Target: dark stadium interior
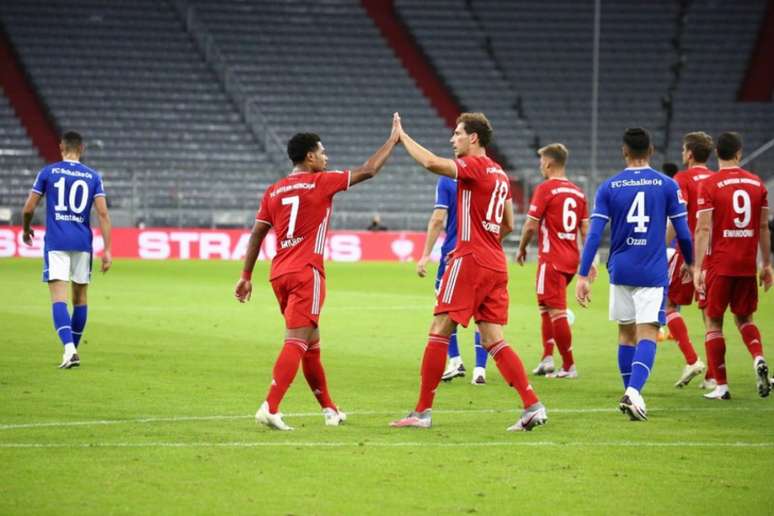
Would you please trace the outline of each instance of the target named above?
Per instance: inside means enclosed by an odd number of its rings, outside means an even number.
[[[621,168],[620,134],[628,126],[645,126],[652,132],[657,149],[653,164],[680,160],[681,135],[691,130],[741,132],[748,154],[774,137],[774,105],[770,95],[763,101],[742,101],[743,87],[759,62],[774,62],[774,48],[761,56],[758,41],[773,17],[768,0],[602,2],[599,56],[599,103],[596,172],[592,173],[591,133],[594,1],[546,0],[537,3],[500,0],[295,1],[1,0],[0,11],[6,59],[13,59],[26,81],[4,74],[0,114],[0,206],[15,221],[35,175],[45,161],[44,135],[75,128],[88,141],[85,162],[103,172],[116,225],[248,227],[264,188],[290,169],[283,145],[298,130],[321,134],[334,168],[357,167],[388,135],[392,111],[400,111],[406,128],[433,151],[448,155],[450,126],[420,78],[412,75],[400,48],[396,51],[375,13],[386,12],[412,35],[424,67],[434,72],[460,110],[484,111],[494,123],[497,153],[524,194],[539,181],[535,149],[556,140],[570,147],[569,172],[588,192],[603,178]],[[337,199],[333,228],[366,228],[376,211],[390,229],[423,229],[431,206],[435,179],[418,168],[404,151],[398,151],[378,178]],[[774,174],[774,151],[767,152],[746,165],[769,181]],[[45,116],[39,118],[23,104],[24,90],[36,98]]]

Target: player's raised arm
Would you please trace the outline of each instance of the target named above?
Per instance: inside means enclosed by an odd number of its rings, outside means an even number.
[[[350,186],[354,185],[369,179],[375,176],[385,163],[398,141],[400,136],[399,116],[396,112],[393,117],[392,129],[390,135],[385,143],[370,157],[359,168],[352,170],[350,178]]]
[[[262,221],[256,221],[252,230],[245,257],[242,275],[235,288],[235,297],[242,303],[249,300],[251,296],[252,288],[251,278],[253,270],[259,254],[262,243],[266,236],[271,226],[267,223]]]
[[[774,282],[774,274],[772,273],[771,256],[771,235],[768,223],[768,208],[764,207],[761,210],[761,214],[759,240],[759,248],[762,259],[762,268],[760,274],[760,285],[763,286],[765,293],[769,290]]]
[[[23,240],[25,244],[30,245],[32,244],[32,238],[34,235],[34,231],[31,227],[32,219],[36,208],[41,198],[41,195],[35,192],[30,192],[24,206],[22,211],[23,215]]]
[[[439,157],[412,139],[403,129],[398,117],[398,122],[400,130],[400,139],[409,155],[423,167],[432,172],[439,175],[443,175],[453,179],[457,179],[457,170],[456,165],[453,160]]]
[[[99,223],[104,245],[101,261],[101,272],[107,272],[110,268],[112,264],[112,225],[107,205],[106,199],[104,195],[94,197],[94,207],[98,215]]]

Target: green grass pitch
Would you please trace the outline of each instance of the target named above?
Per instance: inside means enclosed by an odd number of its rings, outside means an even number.
[[[505,433],[520,411],[517,394],[506,386],[490,362],[487,385],[479,388],[459,379],[438,388],[432,430],[390,429],[387,422],[405,414],[417,399],[419,363],[433,307],[432,278],[417,279],[412,264],[328,264],[328,292],[321,322],[323,356],[333,397],[351,417],[344,427],[327,428],[300,371],[281,408],[295,432],[282,433],[255,426],[253,416],[267,389],[272,365],[282,342],[283,324],[267,280],[267,264],[258,264],[252,302],[240,306],[231,293],[241,265],[235,262],[159,262],[117,261],[109,275],[96,275],[90,291],[90,310],[80,369],[65,371],[55,368],[62,354],[52,326],[47,289],[40,282],[40,260],[0,260],[0,465],[0,514],[401,514],[410,513],[763,514],[774,508],[774,399],[758,398],[750,358],[731,322],[726,330],[731,402],[707,401],[694,382],[682,391],[672,387],[684,363],[675,342],[660,343],[654,372],[644,392],[650,414],[648,423],[629,422],[615,407],[623,389],[617,371],[615,326],[607,321],[607,280],[604,274],[594,286],[592,309],[582,310],[575,303],[574,348],[580,374],[578,381],[535,378],[532,384],[549,410],[549,424],[530,433]],[[511,268],[511,311],[505,336],[531,370],[540,356],[539,321],[534,296],[534,266]],[[765,349],[774,349],[774,293],[762,294],[758,315]],[[703,333],[695,306],[684,310],[689,331],[703,358]],[[461,330],[460,346],[468,367],[473,365],[472,331]]]

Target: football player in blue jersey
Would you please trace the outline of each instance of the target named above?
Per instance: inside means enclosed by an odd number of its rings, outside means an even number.
[[[441,176],[437,182],[434,209],[428,222],[427,234],[423,254],[417,263],[417,272],[420,277],[425,277],[427,273],[426,267],[437,239],[441,231],[445,229],[445,237],[441,249],[441,256],[435,282],[435,290],[437,294],[441,286],[441,281],[446,267],[448,255],[455,248],[457,235],[457,184],[455,179]],[[458,347],[457,335],[456,331],[451,334],[448,350],[449,362],[442,376],[443,381],[448,382],[457,377],[464,377],[466,372]],[[488,353],[482,346],[479,332],[476,330],[474,340],[476,364],[471,381],[472,385],[484,385],[486,381],[486,366]]]
[[[43,281],[48,284],[51,297],[54,328],[65,350],[59,368],[67,369],[81,365],[78,347],[86,324],[87,314],[87,289],[90,281],[93,249],[90,217],[92,206],[96,209],[104,245],[101,260],[101,271],[106,272],[111,266],[111,224],[101,176],[98,172],[80,163],[84,148],[82,137],[78,132],[70,131],[63,135],[60,144],[62,161],[48,165],[39,172],[23,209],[23,241],[31,246],[34,233],[31,224],[34,212],[41,198],[46,196],[46,229],[44,239],[44,260]],[[72,316],[68,310],[68,283],[72,283]]]
[[[609,317],[619,324],[618,363],[625,390],[619,404],[619,409],[633,420],[647,420],[646,406],[641,393],[654,364],[659,327],[665,323],[665,301],[668,284],[668,269],[665,239],[668,218],[675,229],[680,249],[685,259],[683,274],[692,274],[693,252],[690,232],[686,219],[686,206],[675,181],[650,167],[649,159],[653,152],[649,133],[640,127],[625,130],[623,138],[623,152],[626,168],[600,185],[597,191],[588,238],[584,246],[576,289],[576,299],[584,307],[590,303],[590,283],[588,275],[605,227],[609,221],[611,226],[609,258],[607,264],[610,280]]]

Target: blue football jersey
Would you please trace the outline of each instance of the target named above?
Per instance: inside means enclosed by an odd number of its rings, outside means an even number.
[[[611,283],[621,285],[655,287],[668,285],[668,270],[665,239],[667,220],[686,216],[686,206],[681,196],[679,187],[675,181],[649,167],[641,168],[628,168],[602,183],[597,192],[592,218],[598,217],[610,221],[611,231],[610,253],[607,264]]]
[[[90,214],[94,198],[105,195],[101,176],[98,172],[78,162],[72,161],[62,161],[45,166],[37,175],[32,191],[46,197],[46,231],[44,241],[46,250],[77,251],[92,252],[92,234],[90,226]]]
[[[447,215],[445,231],[446,235],[441,250],[443,256],[445,256],[454,249],[456,244],[457,232],[457,184],[455,180],[445,176],[441,176],[437,182],[435,200],[435,208],[442,208],[447,210]]]

